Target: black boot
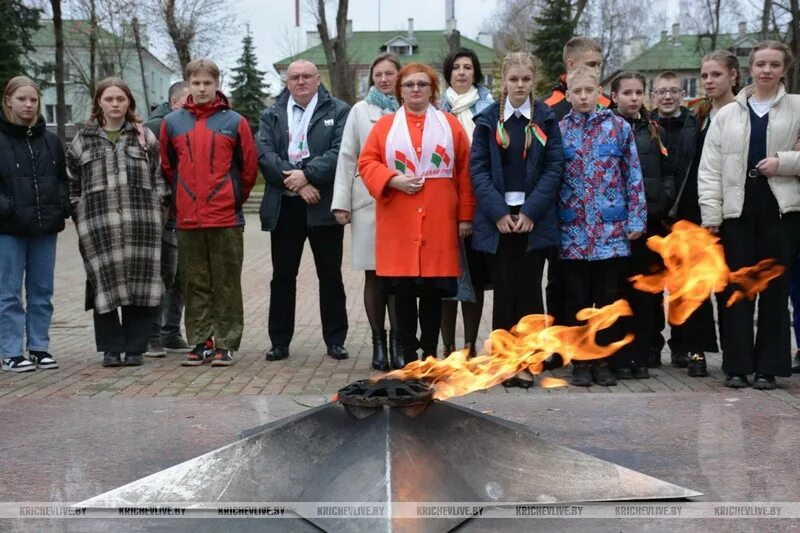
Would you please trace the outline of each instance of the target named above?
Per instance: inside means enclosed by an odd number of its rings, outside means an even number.
[[[394,329],[389,331],[389,347],[390,364],[392,369],[398,369],[404,367],[404,359],[403,355],[404,351],[403,345],[399,336]]]
[[[373,332],[372,339],[373,350],[372,359],[372,368],[381,371],[389,371],[389,362],[387,356],[387,338],[385,330],[384,330],[377,333]]]

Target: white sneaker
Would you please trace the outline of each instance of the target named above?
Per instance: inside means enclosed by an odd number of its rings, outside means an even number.
[[[58,364],[53,356],[47,352],[39,351],[31,351],[28,358],[31,363],[35,364],[36,368],[43,369],[54,369],[58,368]]]
[[[6,358],[2,359],[1,369],[5,371],[21,373],[22,372],[36,371],[36,365],[22,356],[15,356],[17,357]]]

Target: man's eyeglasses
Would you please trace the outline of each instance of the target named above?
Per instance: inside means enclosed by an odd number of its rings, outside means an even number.
[[[668,94],[674,97],[682,94],[683,90],[678,88],[671,88],[669,89],[663,88],[652,92],[657,96],[662,97]]]
[[[410,89],[419,88],[420,90],[424,90],[432,85],[431,82],[425,81],[419,81],[417,82],[405,82],[401,84],[401,88]]]

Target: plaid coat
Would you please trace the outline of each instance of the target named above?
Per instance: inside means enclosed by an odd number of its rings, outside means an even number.
[[[162,210],[168,190],[161,176],[160,165],[160,146],[154,135],[145,127],[140,134],[135,124],[126,122],[116,143],[112,143],[98,124],[94,120],[76,135],[66,154],[70,186],[70,199],[79,238],[79,246],[87,276],[86,310],[93,308],[99,313],[106,313],[122,306],[159,306],[164,291],[160,275]],[[138,138],[143,135],[143,144]]]

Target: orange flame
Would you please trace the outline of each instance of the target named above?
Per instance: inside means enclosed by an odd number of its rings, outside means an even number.
[[[780,276],[785,270],[783,266],[777,264],[774,259],[767,259],[761,261],[753,267],[745,267],[730,273],[728,282],[736,284],[744,290],[735,290],[726,303],[728,307],[745,298],[752,300],[757,294],[765,289],[771,280]]]
[[[742,290],[736,290],[727,302],[728,306],[744,298],[753,299],[773,279],[781,275],[784,269],[773,260],[765,260],[752,267],[746,267],[731,273],[725,261],[723,248],[719,243],[719,238],[705,229],[690,222],[682,220],[673,225],[671,233],[664,237],[657,236],[649,237],[646,244],[663,258],[665,270],[646,275],[637,275],[630,278],[636,289],[647,292],[660,293],[666,288],[669,307],[668,318],[670,323],[676,325],[683,324],[693,312],[715,292],[721,292],[730,282],[739,285]]]
[[[572,359],[589,360],[607,357],[633,340],[633,334],[608,345],[598,345],[595,340],[597,332],[612,325],[622,316],[630,316],[632,312],[626,300],[618,300],[612,304],[598,309],[582,309],[575,317],[587,323],[579,326],[554,326],[552,317],[545,315],[528,315],[509,331],[495,329],[486,343],[487,353],[469,359],[467,350],[456,351],[442,361],[430,355],[425,360],[413,361],[403,368],[379,376],[373,379],[394,378],[405,380],[415,379],[427,382],[435,389],[434,398],[442,400],[491,387],[526,369],[535,375],[543,372],[543,362],[554,353],[559,353],[567,364]],[[565,381],[552,378],[543,381],[542,386],[556,387],[565,385]]]

